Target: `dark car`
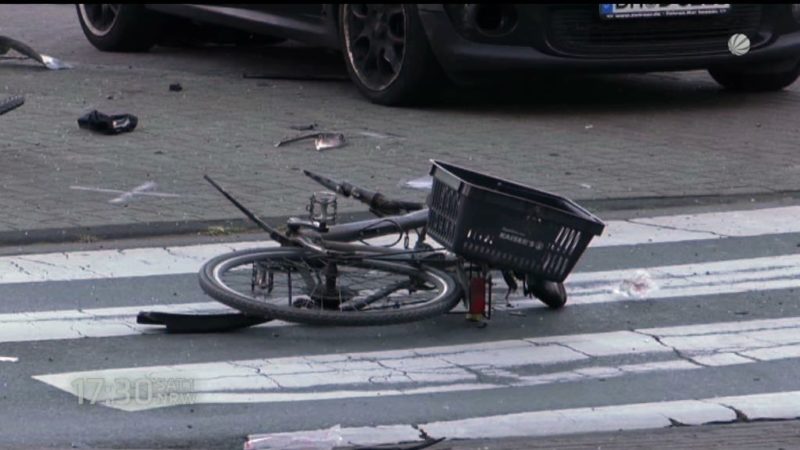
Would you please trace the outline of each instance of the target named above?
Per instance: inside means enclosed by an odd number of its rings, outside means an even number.
[[[145,51],[157,42],[162,32],[170,27],[170,17],[178,17],[252,33],[305,42],[341,50],[351,79],[365,96],[376,103],[393,105],[412,102],[430,93],[445,78],[464,82],[489,74],[564,72],[635,72],[707,69],[715,80],[728,89],[747,91],[779,90],[793,83],[800,74],[800,4],[450,4],[300,4],[280,5],[82,4],[77,7],[81,25],[91,44],[104,51]]]

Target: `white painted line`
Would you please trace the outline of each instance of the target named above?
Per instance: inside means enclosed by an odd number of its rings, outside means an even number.
[[[137,324],[134,317],[141,311],[153,311],[173,313],[225,313],[234,311],[219,303],[213,302],[202,302],[198,303],[142,305],[133,306],[72,310],[55,310],[35,312],[0,314],[0,343],[91,338],[128,336],[152,333],[163,333],[163,327]],[[267,326],[274,327],[291,325],[285,322],[274,320],[258,326]]]
[[[702,295],[715,295],[775,289],[800,288],[800,255],[783,256],[648,268],[659,288],[649,293],[642,299],[690,299]],[[177,312],[200,308],[210,311],[227,309],[223,305],[212,302],[186,305],[147,305],[117,308],[99,308],[79,311],[67,310],[6,314],[0,314],[0,342],[16,342],[33,340],[71,339],[83,337],[108,337],[140,334],[150,327],[133,325],[133,317],[141,310]],[[622,282],[635,272],[622,270],[581,273],[572,275],[567,284],[571,305],[607,303],[631,299],[617,289]],[[111,252],[108,256],[113,263],[99,266],[98,271],[126,270],[129,275],[135,273],[141,275],[151,273],[152,266],[146,264],[142,256],[131,255],[128,266],[114,259],[119,252]],[[181,249],[164,249],[160,257],[170,261],[171,267],[200,265],[209,249],[199,250],[193,254]],[[516,310],[545,307],[538,300],[512,297],[509,303]],[[506,309],[503,301],[496,301],[497,309]],[[86,272],[86,276],[100,276],[94,272]],[[81,259],[79,255],[72,255],[69,260]],[[276,321],[269,326],[286,325]],[[464,311],[460,305],[453,311]],[[261,243],[252,243],[255,248]]]
[[[674,297],[694,297],[702,295],[724,294],[762,290],[791,288],[800,286],[800,254],[698,263],[645,268],[656,288],[642,294],[642,298],[654,299]],[[570,304],[583,304],[609,302],[609,297],[619,300],[632,298],[620,288],[625,281],[633,278],[639,269],[576,273],[571,275],[566,282],[571,297]]]
[[[273,441],[289,441],[311,435],[333,433],[341,438],[340,446],[374,446],[384,444],[421,441],[423,432],[432,438],[463,439],[476,439],[522,437],[538,437],[600,432],[666,428],[677,422],[686,425],[732,422],[737,419],[734,409],[743,412],[750,420],[763,419],[792,419],[800,416],[800,391],[789,391],[772,393],[698,399],[551,410],[517,413],[424,423],[413,426],[401,424],[370,427],[337,427],[327,430],[310,430],[287,433],[256,434],[248,436],[248,445],[257,450],[258,444]]]
[[[197,273],[205,262],[217,256],[234,251],[257,248],[276,248],[279,244],[270,240],[264,241],[250,241],[214,244],[88,251],[20,255],[0,257],[0,284],[85,280],[131,277],[145,277],[163,275],[175,275]],[[367,240],[375,245],[389,245],[397,241],[396,235]]]
[[[779,319],[733,322],[522,339],[385,351],[288,357],[162,366],[123,368],[40,375],[34,378],[80,397],[88,399],[76,386],[83,380],[100,380],[103,385],[112,386],[120,380],[137,380],[149,377],[169,380],[190,379],[191,389],[187,397],[172,402],[132,402],[115,390],[102,391],[89,400],[117,409],[133,411],[162,407],[177,403],[240,403],[304,401],[438,393],[542,385],[655,372],[701,369],[705,367],[747,364],[770,360],[800,357],[800,317]],[[603,357],[635,356],[644,361],[625,364],[604,363]],[[550,371],[546,368],[561,363],[571,363],[573,369]]]
[[[130,200],[135,196],[148,196],[170,198],[182,197],[181,195],[168,193],[155,192],[151,191],[157,187],[156,183],[152,181],[148,181],[136,187],[129,191],[81,186],[70,186],[70,189],[75,190],[118,194],[118,196],[110,200],[109,203],[116,204],[126,202]]]
[[[634,219],[627,221],[609,221],[603,235],[593,240],[591,245],[597,247],[701,240],[731,237],[745,237],[800,232],[800,205],[783,207],[751,210],[731,211]]]
[[[149,276],[197,273],[204,262],[218,255],[236,250],[263,247],[274,247],[278,245],[272,241],[166,247],[116,250],[83,251],[73,252],[25,255],[0,257],[0,284],[42,282],[84,280],[126,277],[145,277]]]
[[[32,282],[185,274],[197,272],[203,262],[217,255],[236,249],[277,246],[274,242],[266,241],[134,249],[87,251],[11,256],[0,257],[0,284]],[[800,232],[800,206],[757,210],[699,214],[688,216],[670,216],[647,219],[636,219],[635,223],[624,221],[612,221],[608,223],[606,234],[592,241],[595,247],[716,239],[728,236],[740,237],[782,233]],[[387,236],[377,241],[384,244],[395,241],[395,236]],[[567,281],[574,283],[577,273]],[[658,227],[673,227],[681,225],[681,229]]]

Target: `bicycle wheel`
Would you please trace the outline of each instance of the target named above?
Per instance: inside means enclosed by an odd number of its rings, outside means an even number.
[[[200,271],[199,279],[202,289],[214,299],[248,314],[267,316],[286,321],[313,324],[336,325],[384,325],[415,321],[444,313],[453,308],[461,298],[461,291],[454,279],[445,272],[432,268],[418,268],[409,264],[361,258],[338,258],[315,254],[298,248],[275,248],[271,249],[252,249],[221,255],[207,262]]]

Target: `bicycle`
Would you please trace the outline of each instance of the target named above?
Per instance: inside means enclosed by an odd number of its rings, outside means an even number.
[[[448,312],[463,300],[472,320],[491,316],[492,272],[500,270],[510,292],[519,288],[520,279],[526,296],[535,296],[552,308],[561,308],[567,300],[563,282],[593,237],[602,233],[604,222],[571,200],[448,163],[432,160],[433,186],[426,205],[389,198],[379,193],[307,171],[303,173],[332,191],[317,192],[310,198],[308,219],[290,218],[281,231],[265,223],[206,175],[211,184],[276,241],[281,247],[252,249],[220,255],[205,263],[198,276],[202,290],[214,299],[248,315],[309,324],[338,325],[383,325],[416,321]],[[354,198],[368,205],[377,218],[337,225],[337,195]],[[384,236],[399,234],[393,245],[374,245],[364,240]],[[443,247],[435,248],[426,241],[428,235]],[[416,234],[416,241],[411,246],[411,235]]]

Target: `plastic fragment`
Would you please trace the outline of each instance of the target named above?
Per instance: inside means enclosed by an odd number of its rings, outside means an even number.
[[[657,285],[653,280],[649,272],[642,270],[637,270],[631,278],[622,281],[619,286],[614,292],[630,298],[643,298],[650,292],[657,289]]]
[[[87,129],[97,132],[111,135],[125,132],[129,132],[135,129],[138,123],[138,118],[131,114],[107,115],[96,110],[94,110],[78,118],[78,124],[80,128]]]
[[[18,358],[16,357],[0,356],[0,362],[18,362]]]
[[[433,183],[433,178],[430,176],[425,176],[415,179],[409,180],[403,183],[403,187],[414,189],[423,190],[431,190]]]
[[[340,446],[343,442],[340,425],[337,425],[325,430],[319,430],[309,431],[301,435],[294,433],[281,433],[258,435],[250,435],[244,446],[244,450],[271,450],[276,449],[287,450],[331,450],[335,447]]]

